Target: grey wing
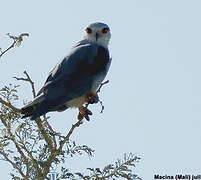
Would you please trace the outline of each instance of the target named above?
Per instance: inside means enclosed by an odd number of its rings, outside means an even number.
[[[46,80],[44,85],[40,90],[37,95],[37,96],[41,94],[42,93],[46,93],[44,94],[49,95],[50,92],[56,88],[59,90],[59,88],[62,92],[64,86],[65,88],[67,84],[68,86],[68,90],[70,87],[70,80],[77,74],[77,78],[79,76],[78,72],[79,73],[81,66],[84,61],[87,61],[89,64],[92,60],[96,53],[96,48],[94,47],[89,47],[85,45],[86,46],[81,46],[77,48],[73,48],[67,56],[59,62],[57,64],[52,70],[49,74],[47,79]],[[54,92],[55,98],[57,94],[60,95],[60,91],[57,91],[59,93]],[[91,56],[88,55],[91,54]]]
[[[89,45],[84,45],[74,48],[66,58],[65,58],[59,63],[56,66],[51,72],[45,84],[40,93],[43,93],[45,95],[46,103],[51,104],[47,111],[56,109],[59,106],[70,100],[81,96],[87,93],[92,87],[93,82],[95,77],[100,73],[104,72],[106,74],[108,69],[109,59],[109,54],[108,50],[102,47],[95,45],[91,45],[87,44]]]

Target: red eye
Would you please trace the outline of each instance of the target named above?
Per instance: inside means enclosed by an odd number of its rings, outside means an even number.
[[[92,32],[92,29],[90,28],[86,28],[86,32],[89,34],[93,33]]]
[[[107,28],[103,28],[102,31],[102,33],[106,34],[107,33],[109,29]]]

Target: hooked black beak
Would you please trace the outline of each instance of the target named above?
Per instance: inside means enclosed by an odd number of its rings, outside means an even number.
[[[96,42],[98,40],[99,36],[99,34],[97,32],[95,36],[96,38]]]

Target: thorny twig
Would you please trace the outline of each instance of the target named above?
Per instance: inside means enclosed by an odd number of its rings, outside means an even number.
[[[102,83],[101,84],[98,89],[97,91],[97,95],[98,94],[103,86],[104,85],[110,82],[109,81],[108,79],[107,81],[106,81]],[[103,113],[104,109],[104,106],[102,101],[100,99],[99,102],[101,106],[101,112],[99,113]]]
[[[3,51],[1,51],[0,57],[0,58],[7,52],[11,49],[15,47],[16,45],[19,46],[23,40],[24,35],[25,36],[29,36],[29,34],[27,33],[23,33],[18,36],[13,36],[8,33],[7,36],[8,34],[9,38],[13,39],[13,43],[6,49]],[[1,47],[0,49],[1,50]]]
[[[109,84],[109,80],[107,80],[102,83],[101,84],[96,92],[97,93],[99,93],[103,85],[107,84],[108,82]]]
[[[102,83],[100,85],[97,91],[95,92],[98,94],[103,86],[104,85],[110,82],[108,81],[110,80],[107,80]],[[101,112],[99,113],[103,113],[104,109],[104,107],[103,102],[99,99],[98,103],[99,102],[101,106]],[[89,105],[89,103],[87,103],[85,107],[87,108]]]

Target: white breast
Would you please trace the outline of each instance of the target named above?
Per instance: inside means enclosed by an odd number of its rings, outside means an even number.
[[[73,99],[65,103],[68,107],[80,107],[86,102],[86,98],[84,94],[83,96],[76,98]]]

